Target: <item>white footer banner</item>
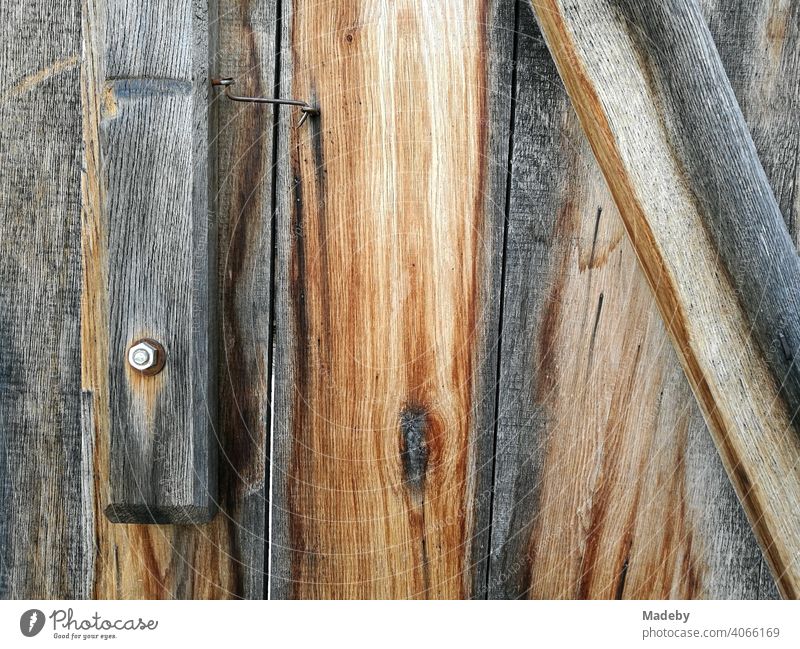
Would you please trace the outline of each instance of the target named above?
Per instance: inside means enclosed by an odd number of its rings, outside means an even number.
[[[99,644],[117,648],[214,647],[221,649],[248,647],[324,647],[421,649],[427,647],[481,647],[487,649],[507,647],[642,647],[651,646],[800,648],[800,603],[787,601],[595,602],[577,601],[402,602],[164,601],[11,601],[0,602],[0,647],[92,646]]]

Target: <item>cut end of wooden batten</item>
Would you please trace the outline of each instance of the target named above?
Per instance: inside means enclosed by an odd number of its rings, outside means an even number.
[[[111,523],[137,524],[159,524],[166,525],[171,524],[184,525],[208,523],[213,519],[217,511],[217,505],[211,502],[207,505],[174,506],[151,506],[140,504],[111,504],[106,507],[105,514]]]

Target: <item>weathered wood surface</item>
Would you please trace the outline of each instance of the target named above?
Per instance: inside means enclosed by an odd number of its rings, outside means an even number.
[[[80,293],[80,258],[77,253],[80,233],[80,167],[81,157],[80,66],[81,42],[80,3],[74,0],[51,0],[20,5],[9,3],[0,4],[0,22],[4,36],[0,41],[0,159],[3,163],[0,184],[0,598],[86,597],[89,593],[91,562],[91,524],[82,517],[83,485],[81,475],[79,308]]]
[[[800,530],[795,521],[800,501],[800,439],[791,422],[796,406],[792,375],[798,315],[793,306],[797,289],[797,258],[698,6],[690,2],[671,3],[668,10],[654,3],[535,2],[534,11],[617,205],[730,477],[784,595],[796,597],[800,586]]]
[[[220,491],[233,551],[236,557],[240,596],[251,598],[266,597],[268,548],[268,473],[266,465],[271,424],[272,358],[272,286],[275,152],[273,144],[277,114],[272,107],[238,104],[218,97],[219,192],[218,196],[220,315],[221,326],[220,381],[220,428],[223,452]],[[215,69],[218,74],[236,78],[238,90],[259,96],[272,94],[276,81],[277,34],[281,27],[276,15],[277,3],[240,0],[225,4],[220,16],[220,44]]]
[[[113,522],[144,523],[206,523],[216,510],[216,439],[213,435],[214,402],[214,351],[209,336],[211,297],[210,277],[215,277],[213,219],[209,218],[208,133],[209,53],[207,8],[201,3],[162,1],[143,4],[133,0],[113,0],[106,3],[103,41],[105,78],[100,129],[108,251],[109,350],[111,438],[110,500],[106,512]],[[148,338],[158,341],[166,350],[166,365],[155,377],[139,374],[127,363],[127,351],[136,340]]]
[[[498,288],[508,117],[509,69],[492,49],[509,47],[510,5],[479,0],[441,3],[364,1],[295,3],[284,33],[282,94],[314,102],[322,113],[296,129],[297,117],[282,121],[280,140],[287,143],[287,159],[280,160],[276,287],[277,325],[271,595],[280,598],[401,598],[482,596],[484,590],[494,396],[495,297]]]
[[[94,506],[97,541],[97,555],[93,596],[101,598],[257,598],[263,596],[265,521],[260,469],[263,465],[263,442],[259,440],[257,427],[243,424],[224,407],[220,411],[219,434],[221,440],[220,485],[220,512],[208,525],[196,526],[111,525],[101,511],[109,469],[108,446],[109,437],[107,364],[104,323],[108,322],[104,274],[107,263],[103,232],[105,227],[101,217],[102,187],[99,183],[98,102],[103,97],[94,88],[103,86],[99,47],[89,47],[84,78],[84,106],[87,143],[83,233],[85,280],[83,327],[84,385],[94,418],[85,422],[93,443],[93,482],[98,485]],[[220,14],[217,31],[219,40],[217,66],[251,68],[259,64],[266,79],[271,75],[273,46],[276,26],[271,15],[242,2]],[[229,215],[239,193],[246,191],[236,178],[245,174],[243,163],[231,150],[228,109],[223,103],[211,117],[219,142],[219,158],[220,274],[225,273]],[[236,363],[220,376],[220,397],[226,399],[234,380],[239,383],[236,392],[242,400],[247,379],[235,373],[249,371]],[[101,5],[90,3],[85,14],[86,42],[98,42],[102,23],[98,17]],[[220,296],[223,330],[228,333],[232,316],[237,311],[227,306],[227,296]],[[261,427],[267,420],[267,413],[262,413]],[[252,389],[256,388],[259,378],[254,376]],[[222,368],[227,354],[220,353]],[[257,421],[257,412],[248,416]],[[253,134],[259,126],[250,125]]]
[[[702,0],[701,5],[725,69],[748,126],[759,156],[786,224],[795,242],[795,248],[800,244],[800,203],[796,189],[800,183],[800,123],[788,116],[797,115],[800,108],[800,3],[793,1],[743,0],[733,3],[716,0]]]
[[[86,52],[80,85],[80,6],[62,2],[11,14],[0,8],[4,31],[17,36],[0,43],[0,61],[9,73],[0,93],[0,148],[3,160],[0,283],[3,328],[0,379],[0,597],[260,597],[265,585],[265,445],[269,427],[270,197],[272,111],[219,102],[221,343],[220,515],[204,526],[111,525],[101,510],[109,498],[108,270],[98,134],[104,82],[100,5],[90,0],[83,11]],[[613,205],[581,139],[562,91],[545,87],[559,82],[522,5],[520,51],[504,301],[501,379],[498,435],[490,596],[770,596],[774,591],[718,462],[708,465],[713,451],[625,241]],[[466,488],[448,471],[463,462],[456,436],[442,447],[400,446],[401,423],[411,443],[421,428],[413,410],[392,419],[384,437],[349,437],[338,429],[291,428],[299,394],[288,393],[279,375],[276,456],[273,596],[483,596],[492,456],[493,370],[497,352],[492,322],[497,318],[511,79],[513,6],[504,0],[486,10],[487,70],[479,86],[488,105],[483,205],[465,210],[469,220],[480,214],[480,331],[471,336],[477,360],[469,434],[473,484]],[[292,229],[292,160],[306,185],[315,185],[311,122],[296,132],[289,111],[282,111],[280,168],[278,287],[312,306],[320,271],[289,282],[290,250],[318,251],[319,214],[336,217],[355,192],[362,217],[374,215],[367,191],[390,186],[408,200],[396,213],[413,227],[439,222],[422,191],[426,173],[469,194],[465,180],[428,163],[420,171],[410,159],[430,160],[434,150],[449,152],[453,167],[480,160],[457,106],[411,102],[407,91],[418,72],[394,69],[391,95],[376,88],[355,92],[374,71],[364,49],[346,66],[340,61],[358,47],[384,48],[383,71],[424,47],[432,67],[449,66],[469,84],[475,73],[473,45],[457,60],[447,43],[455,22],[395,20],[395,26],[428,26],[424,43],[390,31],[386,18],[364,2],[359,30],[336,20],[323,32],[327,45],[307,38],[290,49],[291,24],[284,24],[284,95],[292,93],[291,73],[299,64],[304,85],[331,66],[354,76],[327,81],[317,96],[338,115],[316,126],[328,173],[341,180],[368,167],[373,180],[352,190],[327,182],[325,202],[303,212],[305,229]],[[797,239],[797,125],[785,117],[798,111],[798,6],[762,2],[715,3],[707,1],[712,31],[780,206]],[[247,90],[267,94],[273,82],[274,4],[236,0],[221,11],[218,73],[234,75]],[[339,456],[367,440],[386,444],[391,453],[352,453],[346,470],[312,462],[307,484],[297,483],[297,467],[280,462],[330,430]],[[336,267],[367,269],[376,262],[375,229],[368,229],[357,259],[335,259]],[[430,269],[439,251],[429,240],[407,239],[392,258],[402,265],[412,247]],[[355,340],[377,320],[415,334],[420,329],[376,312],[372,320],[338,325]],[[80,158],[79,91],[84,98],[83,236],[78,233]],[[285,369],[305,350],[289,329],[278,350]],[[343,413],[339,397],[326,398],[317,382],[304,391],[335,416]],[[573,195],[568,210],[532,213],[526,206],[529,195],[548,205]],[[542,368],[547,398],[538,404],[525,361]],[[392,363],[389,335],[376,339],[373,362]],[[550,304],[559,305],[544,337],[529,337]],[[435,340],[436,365],[466,358]],[[351,394],[341,377],[368,379],[350,366],[328,384]],[[521,498],[503,523],[503,488]],[[435,396],[467,398],[449,378]],[[292,529],[303,543],[318,533],[325,546],[290,544]],[[457,449],[443,463],[431,464],[431,450]],[[181,60],[154,54],[152,60],[177,71]],[[367,142],[381,152],[382,164],[373,170]],[[79,301],[79,246],[83,247],[83,300]],[[438,276],[466,288],[441,262]],[[342,220],[340,233],[363,234],[363,228]],[[293,323],[286,301],[277,310],[279,322]],[[343,56],[322,58],[323,47],[342,48]],[[286,485],[294,485],[294,508],[287,512]],[[535,173],[560,192],[531,185]],[[435,98],[443,91],[434,75],[428,88]],[[320,508],[334,501],[333,525]],[[632,525],[632,485],[640,482]],[[336,552],[356,540],[359,554]],[[526,86],[527,69],[544,84]],[[355,521],[346,518],[355,511],[375,514]],[[383,381],[406,380],[402,368]],[[532,230],[534,249],[519,243]],[[642,380],[631,398],[626,382]],[[610,448],[628,458],[615,465]],[[416,472],[427,451],[428,471]],[[350,358],[337,342],[335,358]],[[415,366],[431,368],[431,353]],[[544,255],[545,235],[556,249]],[[387,514],[377,507],[402,502]],[[422,537],[428,563],[420,564]],[[431,331],[447,339],[450,328]],[[424,590],[425,565],[432,583]],[[391,290],[378,282],[369,291]]]
[[[503,347],[501,366],[490,597],[773,597],[774,588],[748,525],[726,477],[641,274],[611,196],[576,119],[532,15],[530,4],[523,0],[520,9],[516,101],[504,296]],[[761,36],[769,3],[737,2],[735,7],[706,7],[706,15],[715,19],[712,30],[741,102],[751,107],[747,123],[756,130],[787,123],[781,118],[791,106],[752,86],[747,67],[762,61],[764,78],[790,98],[800,76],[796,63],[780,64],[759,54],[771,44]],[[763,137],[759,150],[762,160],[776,160],[770,179],[778,191],[794,179],[795,167],[783,152],[798,141],[787,126],[782,138]],[[789,220],[797,209],[785,200]]]
[[[796,247],[800,242],[800,203],[796,189],[800,184],[800,122],[785,117],[800,112],[800,2],[770,2],[766,0],[741,0],[735,4],[715,0],[702,0],[701,5],[724,67],[744,116],[772,190]],[[777,597],[775,582],[766,566],[761,572],[759,597]],[[715,555],[720,558],[724,557],[726,544],[717,543]]]

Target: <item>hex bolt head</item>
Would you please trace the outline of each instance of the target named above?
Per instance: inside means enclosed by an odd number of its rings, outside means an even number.
[[[139,373],[147,375],[152,375],[156,374],[162,370],[164,366],[166,358],[166,354],[164,348],[157,342],[151,339],[141,339],[134,342],[129,348],[127,356],[130,367]]]

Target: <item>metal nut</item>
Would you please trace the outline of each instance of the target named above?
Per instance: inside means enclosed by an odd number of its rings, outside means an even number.
[[[142,339],[133,343],[129,349],[127,357],[130,365],[137,372],[148,375],[152,375],[156,374],[162,370],[165,364],[166,356],[164,349],[160,344],[151,339]]]

